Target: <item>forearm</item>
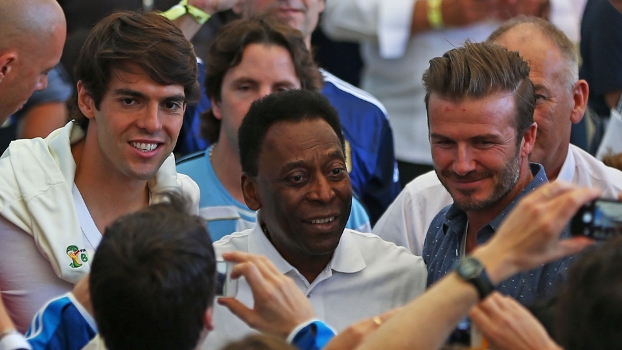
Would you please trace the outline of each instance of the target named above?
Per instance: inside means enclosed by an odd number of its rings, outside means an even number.
[[[374,349],[384,347],[394,349],[439,349],[459,321],[465,317],[471,308],[480,301],[478,292],[474,286],[460,278],[455,272],[451,272],[428,289],[423,295],[412,301],[397,314],[370,336],[360,348],[365,349]],[[495,254],[494,249],[484,245],[474,251],[473,256],[482,262],[492,283],[496,285],[518,271],[511,254]]]
[[[186,14],[181,17],[177,19],[172,21],[182,32],[187,40],[191,41],[196,34],[200,29],[203,25],[197,23],[190,15]]]
[[[11,319],[5,306],[1,296],[0,297],[0,334],[15,328],[14,324]]]
[[[422,295],[405,306],[401,311],[386,322],[377,331],[373,332],[358,349],[377,349],[381,348],[394,349],[439,349],[456,325],[479,300],[478,293],[472,285],[465,282],[452,272],[435,284]]]
[[[11,319],[5,306],[1,296],[0,297],[0,350],[13,350],[30,349],[30,347],[23,336],[15,331],[15,326]]]
[[[228,9],[235,4],[236,0],[182,0],[179,4],[174,6],[161,14],[170,19],[182,32],[187,40],[191,41],[201,27],[210,17],[212,15],[219,11]]]
[[[431,29],[431,25],[428,19],[427,13],[428,5],[426,1],[416,1],[413,7],[412,19],[411,24],[411,34],[415,34],[426,31]]]

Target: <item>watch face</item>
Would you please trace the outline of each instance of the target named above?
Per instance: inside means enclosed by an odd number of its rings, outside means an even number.
[[[460,265],[460,274],[468,278],[469,277],[473,277],[477,275],[481,272],[482,268],[482,265],[477,261],[476,260],[467,258],[462,261]]]

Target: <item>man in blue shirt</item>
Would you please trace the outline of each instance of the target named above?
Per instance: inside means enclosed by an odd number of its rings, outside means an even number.
[[[178,160],[177,170],[190,176],[200,186],[200,214],[206,220],[211,237],[215,241],[226,235],[254,227],[257,213],[247,207],[240,187],[242,171],[238,146],[238,129],[251,104],[256,100],[268,94],[294,89],[320,90],[321,78],[301,35],[294,29],[284,24],[264,18],[240,20],[229,24],[221,30],[210,51],[205,83],[207,94],[213,103],[212,109],[202,115],[202,134],[211,144],[208,149]],[[346,227],[357,231],[370,232],[369,217],[360,202],[354,197],[350,218]]]
[[[491,238],[503,219],[521,197],[547,181],[542,165],[529,163],[528,157],[534,146],[537,126],[533,120],[536,97],[533,84],[529,78],[529,66],[518,54],[496,45],[484,43],[467,43],[462,47],[448,51],[444,56],[433,59],[423,78],[427,92],[426,99],[433,162],[438,177],[455,203],[443,209],[432,221],[424,245],[423,256],[428,268],[428,285],[432,284],[451,270],[457,261]],[[512,277],[500,283],[498,289],[525,304],[550,293],[556,281],[565,271],[567,260],[561,260]]]
[[[399,193],[400,189],[393,139],[393,134],[385,108],[377,99],[368,93],[349,84],[324,70],[316,68],[317,73],[321,75],[323,81],[320,85],[321,91],[338,111],[345,138],[348,144],[346,157],[349,161],[349,171],[354,192],[360,199],[374,224]],[[311,35],[318,23],[320,14],[324,9],[324,0],[310,0],[294,3],[287,1],[266,0],[258,1],[241,1],[233,8],[233,12],[243,18],[267,14],[275,15],[285,23],[301,32],[308,50],[311,50]],[[199,138],[199,114],[208,109],[210,100],[204,96],[192,115],[187,111],[176,152],[184,154],[204,150],[208,145]],[[211,10],[197,0],[189,2],[197,7],[203,6],[205,11]],[[200,84],[204,81],[199,78]]]

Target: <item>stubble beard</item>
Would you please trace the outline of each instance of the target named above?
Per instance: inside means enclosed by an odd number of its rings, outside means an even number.
[[[450,194],[455,203],[461,210],[466,212],[483,210],[488,209],[493,206],[508,195],[515,186],[520,176],[520,167],[521,159],[518,151],[508,163],[506,167],[502,169],[499,177],[499,181],[495,184],[493,191],[489,197],[481,200],[477,200],[469,197],[477,191],[471,190],[464,191],[451,189],[446,183],[441,176],[438,175],[438,171],[435,169],[440,181]],[[465,199],[456,200],[456,196],[455,191],[459,191],[462,195],[468,197]],[[493,176],[489,173],[485,173],[482,177],[488,177]]]

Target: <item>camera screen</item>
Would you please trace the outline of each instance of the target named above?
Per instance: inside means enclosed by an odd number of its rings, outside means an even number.
[[[217,272],[216,281],[216,295],[221,296],[226,295],[226,284],[228,269],[230,265],[225,261],[217,261],[216,268],[216,274]]]
[[[584,225],[582,234],[598,240],[603,240],[622,234],[622,202],[600,200],[596,200],[591,210],[584,210],[580,215],[581,220]]]

